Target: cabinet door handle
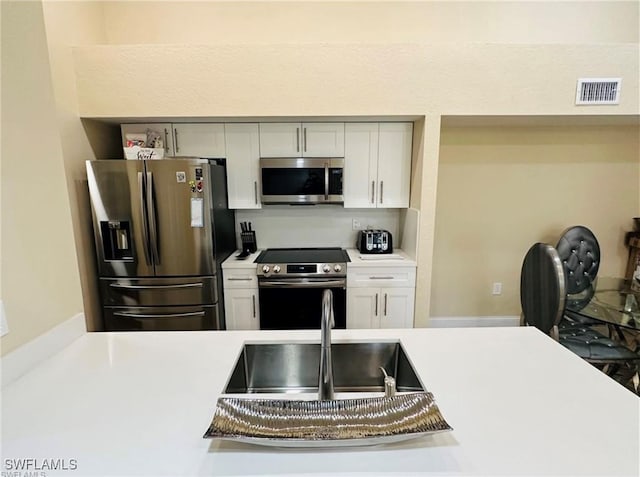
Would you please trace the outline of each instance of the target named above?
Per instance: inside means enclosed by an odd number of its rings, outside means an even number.
[[[300,128],[296,128],[296,151],[299,152],[300,150]]]
[[[392,276],[369,276],[369,279],[372,280],[392,280],[395,278]]]
[[[380,204],[383,204],[383,181],[380,181]]]
[[[372,181],[371,184],[371,204],[374,204],[375,185],[375,181]]]
[[[303,128],[303,142],[304,152],[308,151],[307,150],[307,127]]]
[[[168,155],[169,152],[168,141],[168,132],[167,128],[164,128],[164,139],[165,151]]]
[[[253,314],[253,318],[256,318],[256,306],[255,295],[252,295],[252,300]]]
[[[179,152],[178,135],[178,130],[174,128],[174,143],[175,151],[178,152]]]
[[[376,293],[375,298],[375,316],[378,316],[378,293]]]
[[[384,316],[387,316],[387,293],[385,293],[384,296]]]
[[[250,277],[246,277],[240,278],[234,277],[230,277],[226,280],[233,281],[250,281],[253,279]]]
[[[258,204],[257,181],[254,181],[254,195],[255,203],[256,205]]]

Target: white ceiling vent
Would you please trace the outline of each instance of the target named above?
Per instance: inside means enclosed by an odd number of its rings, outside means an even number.
[[[619,104],[620,91],[622,78],[578,78],[576,97],[576,105],[604,105]]]

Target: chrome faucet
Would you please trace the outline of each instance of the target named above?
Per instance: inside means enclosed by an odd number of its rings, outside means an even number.
[[[334,392],[332,366],[331,347],[331,328],[335,326],[333,303],[333,295],[331,290],[327,289],[323,292],[322,305],[321,328],[321,348],[319,378],[319,400],[321,401],[334,399]]]

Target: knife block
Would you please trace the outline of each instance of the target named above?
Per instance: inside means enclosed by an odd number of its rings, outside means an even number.
[[[248,253],[253,253],[257,251],[257,245],[255,231],[249,231],[245,232],[241,232],[240,236],[242,243],[242,251]]]

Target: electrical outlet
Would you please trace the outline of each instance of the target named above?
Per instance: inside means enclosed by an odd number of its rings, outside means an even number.
[[[3,303],[4,302],[0,301],[0,337],[6,335],[9,331],[8,324],[6,320],[6,317]]]
[[[361,228],[361,224],[359,220],[357,219],[353,219],[352,222],[352,229],[355,230],[360,230]]]
[[[493,285],[492,290],[492,294],[495,295],[501,295],[502,293],[502,283],[500,282],[494,282]]]

